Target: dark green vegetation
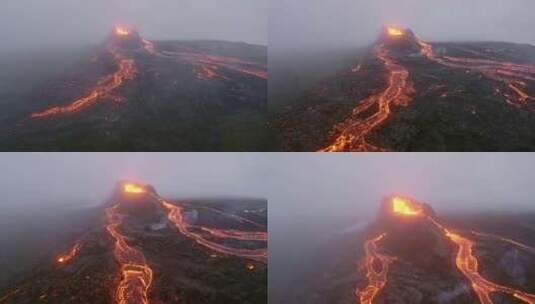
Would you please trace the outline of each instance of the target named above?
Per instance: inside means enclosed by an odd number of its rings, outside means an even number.
[[[267,116],[267,80],[231,69],[217,68],[220,78],[200,79],[198,75],[200,65],[175,57],[159,57],[142,50],[125,50],[135,61],[138,72],[135,79],[127,81],[113,92],[112,96],[105,96],[95,104],[76,113],[36,120],[29,119],[31,113],[60,105],[67,105],[85,94],[103,77],[116,71],[118,67],[112,56],[103,46],[71,51],[62,51],[64,60],[54,53],[50,54],[32,53],[17,55],[5,55],[2,61],[11,62],[8,69],[2,69],[0,77],[0,145],[2,150],[47,151],[259,151],[268,149]],[[235,58],[256,63],[260,66],[266,66],[266,47],[247,44],[216,41],[164,41],[154,43],[159,52],[187,51],[194,54],[211,55]]]
[[[371,144],[393,151],[535,151],[535,100],[530,99],[527,106],[519,107],[508,104],[504,92],[510,91],[505,82],[494,80],[485,76],[481,72],[446,67],[425,58],[416,51],[411,53],[392,51],[392,57],[409,71],[409,78],[415,89],[408,107],[391,107],[391,113],[387,120],[366,137]],[[307,89],[299,88],[299,96],[287,100],[285,108],[279,107],[275,115],[273,126],[276,135],[277,149],[295,151],[314,151],[329,145],[333,141],[332,130],[336,124],[342,122],[363,99],[384,90],[388,75],[384,69],[384,65],[373,56],[372,49],[364,53],[355,49],[353,59],[349,63],[346,57],[339,56],[341,62],[347,62],[341,71],[334,68],[320,81],[309,81]],[[523,64],[535,64],[535,46],[494,42],[467,42],[463,43],[433,43],[433,47],[443,55],[457,57],[485,59]],[[535,81],[526,83],[525,92],[533,96],[535,92]],[[296,70],[308,71],[310,65],[306,64]],[[376,107],[369,110],[366,117],[378,111]],[[473,53],[484,53],[486,57],[477,57]],[[357,71],[352,71],[359,63],[362,67]],[[307,72],[300,77],[307,77]]]

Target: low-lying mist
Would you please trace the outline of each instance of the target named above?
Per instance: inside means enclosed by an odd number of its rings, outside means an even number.
[[[206,39],[237,41],[259,44],[266,44],[267,34],[268,1],[224,0],[217,1],[209,0],[191,1],[157,0],[148,2],[139,0],[130,1],[108,0],[84,1],[54,0],[43,1],[35,0],[25,0],[23,1],[4,1],[0,6],[0,39],[3,45],[0,53],[12,50],[39,49],[52,46],[89,44],[101,42],[115,24],[125,24],[138,29],[146,37],[152,39],[171,39],[175,40]]]

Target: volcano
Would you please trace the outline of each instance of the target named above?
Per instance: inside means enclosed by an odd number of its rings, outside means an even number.
[[[135,29],[117,25],[102,44],[84,52],[88,54],[60,75],[39,81],[36,87],[20,85],[19,90],[26,92],[13,100],[7,100],[0,123],[1,132],[0,143],[4,150],[50,150],[145,151],[160,150],[183,151],[262,150],[265,143],[264,132],[267,103],[266,98],[266,48],[262,46],[222,41],[150,41],[139,34]]]
[[[7,286],[0,286],[0,303],[186,303],[267,303],[267,209],[265,200],[237,199],[210,199],[173,201],[161,198],[152,186],[129,181],[118,182],[109,200],[100,209],[101,216],[90,228],[56,250],[56,255],[42,261],[31,270],[15,279],[8,280]]]
[[[531,131],[535,125],[535,46],[502,42],[425,42],[409,29],[393,27],[385,27],[373,45],[368,48],[346,69],[316,84],[296,102],[279,114],[274,123],[275,131],[278,135],[277,144],[280,150],[297,151],[528,151],[535,150],[535,137]]]
[[[496,304],[535,303],[535,240],[533,236],[534,226],[530,224],[532,216],[520,217],[505,214],[493,215],[488,213],[467,215],[451,215],[444,216],[434,211],[431,205],[406,196],[394,195],[385,198],[379,205],[379,209],[374,220],[368,223],[367,227],[359,231],[360,237],[355,237],[354,231],[345,238],[337,241],[337,248],[326,249],[330,254],[319,254],[319,258],[332,260],[329,267],[318,273],[306,273],[310,277],[317,279],[303,291],[305,295],[295,294],[299,301],[288,301],[292,303],[358,303],[365,304],[402,303],[412,304],[425,303],[450,303],[454,304],[469,303]],[[335,242],[328,242],[334,248]]]

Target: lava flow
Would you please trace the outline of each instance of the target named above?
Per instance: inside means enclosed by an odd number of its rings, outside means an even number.
[[[447,238],[457,245],[458,248],[455,260],[456,266],[461,273],[470,281],[473,289],[482,304],[493,304],[491,297],[491,293],[500,292],[508,294],[528,304],[535,304],[535,295],[523,292],[519,290],[494,283],[482,277],[479,272],[478,267],[478,261],[473,252],[474,241],[464,237],[447,229],[431,216],[427,215],[427,219],[437,227],[443,234]]]
[[[535,65],[524,64],[520,64],[509,62],[504,62],[487,59],[480,59],[445,56],[437,56],[430,44],[418,39],[418,42],[421,48],[421,53],[428,59],[439,64],[452,68],[468,70],[479,72],[490,79],[496,80],[505,83],[507,88],[511,90],[516,96],[516,102],[513,102],[508,94],[504,94],[506,102],[515,106],[524,106],[528,100],[535,100],[535,97],[528,94],[524,91],[526,85],[526,81],[535,81]],[[474,51],[469,52],[482,56],[482,55]],[[495,90],[500,93],[500,88]]]
[[[168,218],[184,236],[192,239],[199,244],[217,252],[228,255],[232,255],[244,258],[265,262],[267,259],[267,250],[263,248],[261,249],[241,249],[229,247],[206,239],[201,235],[190,230],[190,225],[187,224],[183,216],[183,211],[181,207],[176,205],[171,204],[160,198],[156,198],[168,212]],[[232,232],[228,230],[211,229],[204,227],[204,232],[208,229],[213,236],[218,237],[231,238],[245,240],[255,240],[262,241],[267,239],[267,234],[260,233],[242,232],[234,230]]]
[[[456,258],[456,267],[464,274],[466,278],[470,280],[473,288],[482,304],[494,304],[490,297],[491,293],[500,292],[508,294],[526,303],[533,304],[535,303],[535,294],[530,294],[508,287],[491,282],[481,276],[478,270],[478,260],[473,254],[473,250],[474,242],[466,238],[445,229],[444,232],[447,237],[458,246],[458,250]]]
[[[385,149],[372,145],[366,141],[367,135],[387,120],[390,114],[392,105],[401,106],[407,106],[411,98],[410,96],[414,91],[412,83],[409,80],[409,74],[408,70],[394,61],[389,55],[385,46],[381,44],[376,47],[375,52],[377,58],[384,63],[384,65],[388,72],[388,80],[386,89],[380,93],[371,96],[360,102],[353,110],[349,117],[344,121],[335,126],[333,133],[338,135],[332,144],[320,150],[322,152],[361,151],[385,151]],[[377,112],[365,119],[360,118],[363,112],[375,105],[378,109]]]
[[[121,273],[121,279],[117,287],[114,297],[115,303],[120,304],[149,304],[148,291],[152,283],[153,273],[151,268],[147,265],[143,253],[127,244],[125,236],[118,230],[122,222],[121,216],[118,212],[117,204],[105,210],[108,222],[106,229],[115,241],[114,254],[115,258],[120,265]]]
[[[368,284],[363,290],[356,290],[355,294],[358,299],[360,304],[371,304],[373,300],[378,293],[386,284],[389,265],[395,260],[395,258],[382,254],[378,253],[377,244],[387,235],[384,233],[374,238],[366,241],[364,245],[365,255],[364,265],[366,269],[366,275],[368,280]],[[380,269],[377,271],[375,264],[380,263]]]
[[[268,75],[266,70],[266,66],[262,64],[233,57],[194,53],[193,50],[176,52],[174,51],[157,51],[153,43],[143,38],[142,42],[146,51],[154,56],[164,58],[173,58],[177,60],[187,62],[197,67],[196,73],[198,78],[204,80],[219,78],[219,79],[228,80],[228,78],[220,73],[219,74],[219,69],[223,68],[229,70],[242,73],[251,76],[263,79],[267,79]]]
[[[133,79],[137,73],[137,69],[134,60],[125,57],[116,46],[110,43],[108,46],[108,50],[113,56],[119,69],[114,73],[103,78],[84,96],[64,106],[57,106],[38,112],[32,113],[31,118],[44,118],[64,114],[75,113],[97,103],[102,98],[110,95],[112,91],[121,86],[125,81]],[[124,36],[130,33],[128,29],[121,27],[117,27],[115,30],[116,35],[120,36]]]
[[[449,240],[457,246],[457,250],[455,260],[455,264],[458,270],[469,280],[474,291],[477,295],[481,304],[493,304],[490,294],[499,292],[507,294],[525,303],[531,304],[535,304],[535,294],[528,293],[509,287],[494,283],[482,277],[478,268],[478,261],[476,257],[473,253],[475,242],[452,231],[447,229],[432,216],[426,213],[422,204],[400,196],[393,196],[390,202],[390,212],[394,215],[404,217],[413,217],[417,216],[432,223],[442,234],[445,238]],[[386,237],[386,232],[376,237],[366,241],[364,246],[365,250],[365,259],[366,275],[369,282],[367,287],[362,290],[358,290],[355,294],[361,304],[371,304],[374,298],[387,282],[388,266],[397,258],[377,253],[377,243]],[[513,240],[485,233],[471,232],[478,236],[497,239],[511,244],[531,252],[534,248]],[[380,270],[375,269],[376,263],[380,263]]]
[[[131,183],[127,183],[123,184],[123,189],[125,193],[132,193],[137,194],[146,193],[146,191],[144,187]]]
[[[80,243],[76,243],[69,251],[63,254],[62,254],[57,258],[57,262],[63,264],[68,262],[74,258],[76,256],[80,249],[81,245]]]

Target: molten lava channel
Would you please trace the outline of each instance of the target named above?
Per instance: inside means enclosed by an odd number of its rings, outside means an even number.
[[[115,47],[110,45],[107,50],[113,55],[119,69],[114,73],[103,78],[84,96],[64,106],[57,106],[38,112],[31,113],[31,118],[37,119],[50,117],[65,114],[75,113],[95,104],[102,98],[109,96],[116,89],[122,85],[125,81],[134,79],[137,73],[137,69],[134,60],[127,58]]]
[[[494,283],[482,277],[478,268],[478,261],[476,257],[473,253],[474,241],[462,236],[447,229],[430,216],[427,216],[428,220],[436,226],[443,234],[446,237],[454,243],[458,249],[456,254],[455,263],[457,268],[471,283],[472,288],[479,298],[480,303],[485,304],[494,304],[491,298],[491,294],[497,292],[508,294],[520,300],[525,303],[531,304],[535,304],[535,294],[530,294],[519,290]]]
[[[366,276],[368,280],[368,285],[362,290],[356,290],[355,294],[358,299],[360,304],[372,304],[374,299],[379,292],[379,291],[383,289],[387,282],[387,277],[389,266],[395,259],[395,258],[379,253],[376,245],[387,235],[384,233],[374,238],[366,241],[364,245],[365,255],[364,266],[366,269]],[[380,264],[380,268],[378,271],[374,265],[378,262]]]
[[[57,261],[58,263],[63,264],[67,263],[71,260],[76,256],[80,249],[81,245],[80,243],[76,243],[75,245],[70,248],[68,252],[65,253],[58,256]]]
[[[498,292],[504,293],[514,297],[524,303],[531,304],[535,304],[535,294],[526,293],[520,290],[494,283],[482,277],[479,271],[477,258],[472,251],[476,242],[453,232],[446,228],[430,215],[425,214],[420,204],[407,199],[396,197],[392,197],[392,210],[394,214],[405,216],[422,216],[440,230],[444,237],[448,239],[457,246],[457,251],[455,259],[456,268],[468,279],[481,304],[494,304],[491,298],[491,294]],[[364,265],[366,269],[366,275],[368,279],[368,284],[364,289],[356,291],[355,295],[361,304],[372,304],[374,299],[381,289],[383,289],[387,282],[388,266],[397,258],[378,253],[377,244],[387,235],[384,233],[374,238],[366,241],[364,245],[365,253]],[[475,235],[496,239],[513,245],[532,253],[535,252],[535,248],[507,238],[489,234],[476,232],[471,232]],[[374,265],[379,262],[380,268],[378,271]]]
[[[510,62],[505,62],[486,59],[480,59],[459,57],[443,56],[439,56],[435,53],[431,44],[418,39],[422,55],[429,60],[447,67],[478,72],[490,79],[504,83],[511,92],[517,96],[514,101],[509,94],[503,93],[506,103],[519,107],[523,106],[530,100],[535,100],[535,97],[528,94],[524,91],[526,85],[526,81],[535,81],[535,65],[527,64],[518,64]],[[470,52],[482,57],[485,57],[482,54],[471,50]],[[502,92],[498,87],[495,91]]]
[[[221,69],[225,69],[263,79],[267,79],[268,75],[266,65],[233,57],[212,55],[197,53],[192,52],[194,51],[183,51],[179,52],[171,51],[164,51],[160,52],[156,50],[154,43],[144,39],[142,40],[145,49],[150,54],[157,57],[178,60],[176,61],[186,62],[196,67],[196,74],[197,78],[203,80],[215,79],[230,80],[218,71]]]
[[[349,117],[343,122],[336,125],[332,133],[338,135],[330,145],[320,150],[322,152],[361,151],[385,151],[385,149],[375,146],[367,142],[366,137],[374,130],[385,122],[388,118],[391,112],[391,106],[407,106],[414,91],[413,85],[409,80],[409,73],[407,69],[395,62],[384,45],[378,45],[375,50],[375,54],[378,59],[383,62],[388,74],[387,87],[380,93],[373,95],[362,101],[355,107]],[[362,113],[375,105],[379,108],[377,112],[364,119],[360,117]]]
[[[114,255],[116,260],[120,266],[121,278],[114,294],[114,302],[118,304],[149,304],[148,291],[152,283],[153,275],[153,271],[146,262],[145,258],[142,252],[128,245],[126,241],[126,237],[122,234],[119,228],[122,222],[122,216],[118,211],[117,205],[106,209],[107,224],[106,229],[115,241],[114,250]]]
[[[158,197],[157,199],[168,212],[168,218],[175,226],[179,232],[203,246],[219,253],[226,255],[231,255],[258,261],[263,262],[267,262],[267,248],[255,249],[249,249],[233,248],[209,240],[203,237],[201,234],[191,231],[190,226],[184,219],[182,207],[169,203]],[[267,240],[267,233],[257,232],[246,232],[234,230],[229,230],[217,229],[205,227],[201,227],[201,230],[210,233],[212,236],[222,238],[228,238],[241,240],[256,241],[263,241]]]

